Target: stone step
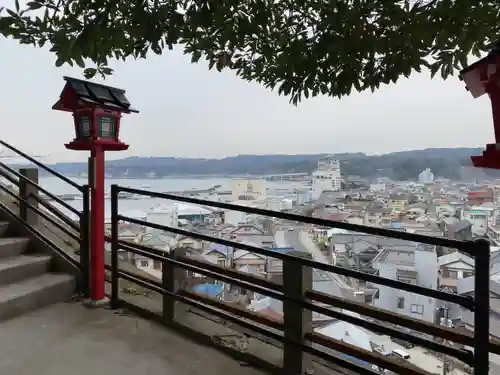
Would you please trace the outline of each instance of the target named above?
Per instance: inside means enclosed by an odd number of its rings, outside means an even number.
[[[0,259],[0,286],[16,282],[25,279],[31,278],[45,273],[48,269],[49,264],[51,260],[51,255],[39,255],[22,255],[14,257]]]
[[[29,238],[17,237],[9,237],[5,238],[0,238],[0,258],[12,257],[21,255],[25,252],[28,246],[29,242]]]
[[[66,274],[59,274],[47,273],[42,275],[17,282],[0,287],[0,320],[8,319],[38,308],[69,299],[74,291],[76,286],[74,277]]]
[[[0,221],[0,236],[1,236],[5,233],[9,226],[9,223],[8,222]]]

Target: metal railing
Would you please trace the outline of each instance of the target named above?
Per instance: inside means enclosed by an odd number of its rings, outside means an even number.
[[[489,339],[489,279],[490,247],[488,241],[482,239],[466,242],[321,219],[160,193],[112,185],[111,190],[111,291],[112,308],[125,307],[148,316],[154,315],[156,320],[169,325],[176,320],[176,302],[190,306],[282,344],[283,350],[282,372],[288,375],[302,374],[305,367],[311,366],[308,358],[320,359],[359,374],[376,374],[379,368],[402,374],[424,375],[428,372],[406,361],[400,362],[390,357],[361,349],[318,333],[311,328],[312,312],[350,323],[376,333],[393,337],[444,355],[454,357],[470,367],[475,375],[488,375],[490,352],[500,354],[500,343]],[[121,192],[199,205],[300,222],[330,228],[336,228],[456,249],[467,254],[475,259],[475,297],[462,296],[315,261],[258,247],[175,227],[160,225],[119,214],[119,196]],[[456,304],[475,313],[473,333],[469,334],[417,319],[313,290],[309,281],[311,268],[384,286],[390,287]],[[167,252],[143,245],[123,241],[118,238],[118,227],[120,222],[127,222],[242,250],[281,260],[283,264],[283,282],[279,283],[233,269],[223,267],[188,256],[181,250]],[[283,320],[278,320],[180,287],[180,280],[187,271],[194,273],[278,300],[283,302]],[[122,298],[119,292],[119,282],[122,278],[162,295],[162,313],[155,313]],[[162,263],[162,280],[154,280],[120,269],[117,255],[121,249]],[[378,367],[365,367],[331,354],[331,350],[365,361]],[[347,314],[343,309],[360,315]],[[413,334],[409,330],[426,335]],[[449,341],[458,344],[449,346]],[[437,339],[428,339],[429,335]]]
[[[0,201],[0,206],[5,213],[28,229],[36,237],[51,248],[60,256],[80,271],[82,276],[82,291],[84,295],[88,296],[89,276],[89,192],[88,185],[80,185],[4,141],[0,139],[0,145],[10,150],[28,163],[39,168],[26,168],[17,170],[0,161],[0,176],[10,183],[12,187],[0,183],[0,190],[20,211],[15,213],[13,206],[4,201]],[[38,173],[40,169],[80,192],[82,196],[82,209],[78,210],[38,184]],[[40,218],[79,244],[79,259],[75,259],[64,247],[60,246],[41,229],[39,222]],[[76,221],[68,217],[66,213],[62,212],[61,208],[76,216],[78,220]],[[46,198],[50,198],[53,202],[49,202]],[[46,197],[41,197],[41,192]]]

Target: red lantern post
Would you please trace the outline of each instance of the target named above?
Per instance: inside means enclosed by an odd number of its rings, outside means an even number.
[[[475,99],[487,93],[491,102],[495,139],[495,143],[487,144],[485,150],[481,156],[471,156],[472,163],[476,167],[483,168],[500,169],[500,43],[497,43],[487,56],[474,63],[460,72],[460,79],[465,82],[467,89]]]
[[[98,304],[105,301],[104,243],[105,211],[105,151],[117,151],[126,150],[129,146],[119,140],[120,122],[122,113],[139,112],[130,107],[130,102],[126,99],[124,90],[64,76],[66,83],[58,101],[54,104],[53,109],[73,113],[75,130],[75,137],[72,142],[65,144],[67,149],[90,151],[91,169],[93,176],[89,175],[89,187],[91,191],[91,203],[90,212],[91,216],[90,235],[90,299],[92,304]]]

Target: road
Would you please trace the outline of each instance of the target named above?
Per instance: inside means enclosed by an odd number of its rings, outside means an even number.
[[[372,334],[371,341],[379,345],[382,345],[385,351],[390,352],[395,349],[400,349],[408,353],[410,356],[409,362],[433,374],[442,374],[443,368],[443,362],[434,356],[426,353],[426,349],[419,347],[414,347],[410,349],[407,349],[391,341],[389,336],[385,335]],[[450,372],[447,373],[450,375],[466,375],[464,372],[458,369],[454,369]]]
[[[329,264],[330,263],[327,258],[316,245],[312,240],[308,232],[297,228],[292,231],[287,230],[276,232],[276,242],[278,246],[282,246],[278,243],[278,239],[285,246],[292,247],[298,251],[310,253],[316,262]],[[335,281],[340,288],[351,289],[351,286],[346,283],[342,276],[335,274],[336,273],[325,272],[331,279]]]

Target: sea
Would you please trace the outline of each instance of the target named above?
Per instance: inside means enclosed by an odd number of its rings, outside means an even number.
[[[111,184],[116,184],[121,186],[153,191],[174,193],[189,190],[208,189],[220,184],[219,191],[231,191],[235,179],[227,178],[173,178],[151,179],[105,179],[106,192],[109,193]],[[143,199],[120,199],[118,207],[121,214],[137,218],[142,217],[151,209],[159,205],[167,205],[169,202],[163,199],[153,198],[147,198]],[[66,194],[77,194],[78,192],[75,188],[60,179],[53,177],[43,177],[38,181],[41,186],[50,192],[57,195]],[[291,191],[298,186],[298,182],[288,181],[267,181],[266,186],[268,190],[268,195],[287,195],[285,191]],[[82,209],[82,199],[69,200],[65,202],[78,210]],[[109,198],[105,203],[105,213],[107,219],[111,216],[110,205]],[[80,185],[88,184],[87,179],[81,178],[72,178],[70,179]],[[73,217],[71,212],[62,208],[64,212]],[[203,199],[203,195],[198,198]]]

